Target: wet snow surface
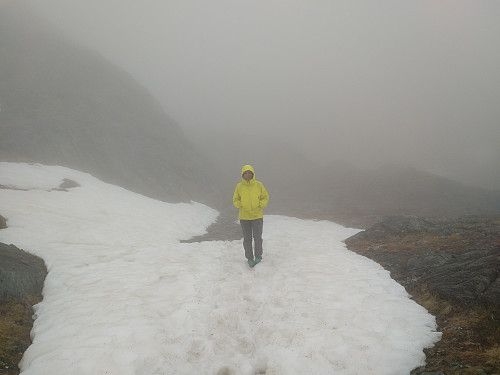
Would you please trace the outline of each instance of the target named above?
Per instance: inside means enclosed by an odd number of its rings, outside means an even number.
[[[325,221],[312,221],[280,216],[264,216],[264,261],[251,270],[246,266],[241,241],[220,241],[185,243],[179,241],[202,233],[216,219],[218,212],[201,204],[172,204],[156,201],[100,181],[87,174],[61,167],[8,163],[0,163],[0,184],[13,189],[0,189],[1,214],[8,219],[8,229],[0,230],[0,241],[13,244],[43,258],[49,270],[44,289],[44,300],[35,307],[36,317],[32,334],[33,341],[20,364],[23,375],[110,374],[340,374],[345,375],[406,374],[426,361],[422,349],[433,345],[439,338],[433,317],[410,299],[403,287],[391,279],[389,273],[372,261],[347,250],[342,241],[358,231]],[[76,181],[81,187],[57,191],[64,178]]]

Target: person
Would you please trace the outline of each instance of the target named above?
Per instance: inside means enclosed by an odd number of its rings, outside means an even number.
[[[263,184],[255,179],[255,173],[252,165],[246,165],[242,167],[241,177],[241,182],[238,183],[233,194],[233,203],[235,207],[239,209],[238,219],[239,219],[243,234],[243,245],[248,264],[251,268],[259,263],[262,259],[263,250],[262,246],[263,218],[263,208],[268,205],[269,196]],[[252,236],[255,243],[255,255],[252,248]]]

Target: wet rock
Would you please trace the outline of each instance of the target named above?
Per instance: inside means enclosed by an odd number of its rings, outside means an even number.
[[[425,285],[430,291],[447,300],[452,300],[462,305],[473,305],[479,303],[489,306],[500,306],[500,220],[476,216],[467,216],[456,219],[444,218],[422,218],[411,216],[396,216],[388,218],[349,238],[345,242],[349,248],[378,262],[391,272],[394,278],[410,291],[420,285]]]
[[[10,299],[26,304],[30,304],[30,297],[40,297],[47,271],[43,260],[16,247],[17,246],[0,243],[0,302]]]
[[[478,302],[488,305],[500,305],[500,252],[497,250],[479,250],[477,251],[469,251],[464,253],[451,255],[447,254],[433,257],[439,260],[433,264],[426,263],[428,268],[422,267],[422,264],[413,259],[412,263],[407,265],[410,271],[415,274],[422,273],[421,282],[427,284],[430,291],[436,293],[445,299],[454,300],[464,305],[472,305]]]
[[[350,238],[371,241],[385,239],[392,236],[397,236],[402,237],[412,233],[426,231],[431,231],[435,229],[436,225],[430,221],[416,216],[391,216],[375,224],[367,230],[359,233]]]

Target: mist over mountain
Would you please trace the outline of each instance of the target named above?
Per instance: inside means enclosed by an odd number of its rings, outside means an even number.
[[[212,131],[188,133],[198,149],[211,160],[214,167],[212,173],[222,183],[228,205],[233,188],[240,179],[241,166],[251,164],[255,167],[256,178],[264,183],[271,197],[267,212],[290,214],[305,217],[331,219],[355,225],[377,221],[380,216],[398,215],[445,216],[455,217],[463,215],[476,214],[487,215],[500,213],[500,192],[465,185],[444,177],[417,169],[396,164],[387,164],[378,168],[365,169],[359,168],[348,162],[333,162],[325,166],[310,160],[287,143],[264,136],[258,137],[245,133],[220,133]]]
[[[488,189],[500,189],[500,69],[500,40],[499,3],[495,1],[476,2],[467,0],[402,2],[393,0],[341,2],[333,1],[184,1],[61,0],[28,0],[29,7],[63,30],[69,37],[98,52],[131,74],[154,94],[169,115],[188,131],[251,131],[253,144],[269,136],[289,144],[319,163],[341,159],[363,168],[372,168],[395,162],[416,167],[463,183]]]
[[[267,212],[337,220],[393,214],[436,215],[490,214],[500,212],[500,193],[467,186],[434,174],[393,164],[374,169],[363,169],[348,162],[333,162],[321,165],[311,160],[286,141],[255,130],[218,131],[210,128],[202,129],[182,128],[169,118],[155,98],[126,72],[90,50],[74,44],[43,22],[11,3],[0,10],[0,160],[31,162],[62,165],[88,172],[103,180],[158,199],[174,201],[197,200],[232,214],[232,191],[240,179],[241,166],[251,164],[255,167],[257,179],[263,181],[271,196]]]
[[[13,2],[0,7],[0,160],[7,161],[34,162],[66,166],[88,172],[104,180],[153,197],[165,200],[203,200],[215,190],[205,162],[188,141],[177,125],[169,119],[160,105],[145,88],[138,84],[128,73],[113,65],[97,54],[71,42],[44,22],[30,14]]]

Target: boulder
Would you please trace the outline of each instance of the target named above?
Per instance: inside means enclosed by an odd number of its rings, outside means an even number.
[[[0,302],[8,299],[12,299],[25,304],[29,304],[32,298],[38,299],[41,294],[47,271],[43,260],[16,247],[17,246],[0,243]]]

